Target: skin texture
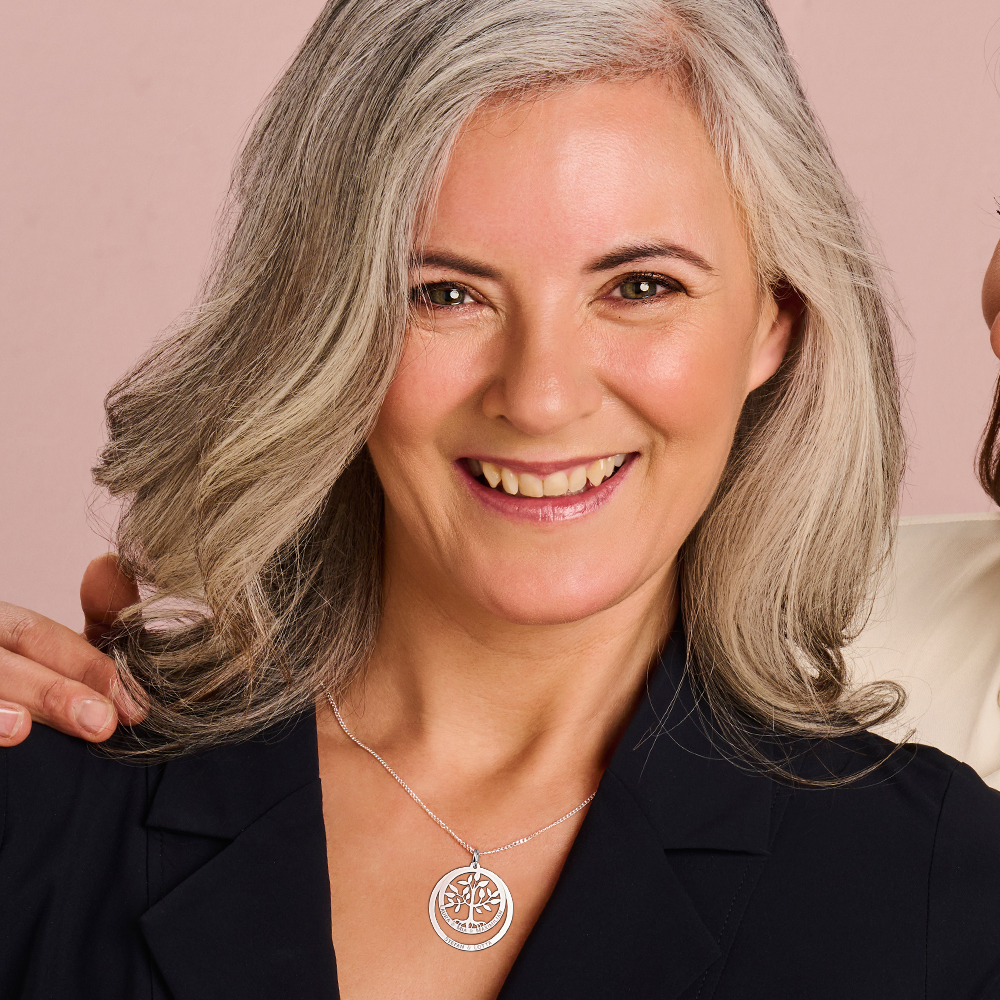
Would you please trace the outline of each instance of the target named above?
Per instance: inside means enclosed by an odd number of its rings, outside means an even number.
[[[501,111],[487,109],[469,124],[455,149],[437,206],[420,244],[426,264],[414,268],[413,283],[460,288],[462,306],[416,307],[403,359],[368,445],[386,492],[386,615],[365,677],[341,701],[347,725],[388,760],[449,825],[485,849],[533,832],[574,807],[594,790],[675,615],[676,551],[706,506],[721,474],[745,396],[777,370],[789,340],[794,317],[759,292],[723,175],[698,118],[662,79],[626,84],[592,84]],[[584,813],[516,850],[489,858],[518,903],[510,932],[497,946],[472,956],[448,949],[436,939],[426,917],[427,897],[437,878],[469,857],[419,810],[372,758],[347,741],[322,703],[318,715],[338,972],[347,997],[494,997],[553,887]],[[580,457],[630,453],[628,475],[604,505],[578,518],[553,523],[511,518],[477,501],[457,463],[467,456],[494,456],[512,467],[563,466]],[[683,246],[711,263],[711,272],[661,252],[643,261],[593,271],[593,262],[624,245],[658,241]],[[369,931],[365,914],[376,897],[394,914],[393,948]],[[658,292],[652,301],[623,301],[620,286],[637,273],[654,276]],[[442,266],[445,257],[475,261],[475,267]]]
[[[65,626],[26,609],[0,601],[0,746],[13,746],[28,737],[33,719],[93,743],[110,738],[119,721],[132,724],[141,720],[143,712],[118,685],[113,661],[95,648],[121,610],[138,601],[136,583],[118,571],[117,557],[110,553],[92,560],[85,572],[80,591],[85,620],[84,634],[80,635]]]
[[[788,345],[796,315],[759,291],[728,186],[699,119],[666,80],[653,77],[627,83],[593,83],[519,104],[487,108],[467,124],[453,154],[434,213],[418,243],[412,284],[460,289],[460,305],[429,306],[417,295],[402,362],[368,444],[386,493],[385,613],[372,660],[340,704],[347,725],[386,759],[448,824],[484,850],[531,833],[573,808],[595,789],[676,615],[676,554],[716,488],[746,395],[776,372]],[[511,930],[497,947],[472,955],[450,950],[435,937],[426,916],[429,890],[445,871],[468,863],[468,855],[423,814],[372,758],[346,739],[323,702],[317,708],[334,935],[342,994],[349,998],[495,997],[554,885],[585,812],[517,849],[485,859],[511,889],[517,904]],[[461,460],[479,456],[529,470],[621,453],[631,456],[605,502],[559,522],[515,518],[479,500]],[[11,652],[35,661],[35,687],[54,669],[82,677],[110,696],[110,662],[69,630]],[[107,561],[86,588],[95,626],[138,596]],[[0,659],[3,692],[35,715],[38,695],[9,683],[19,672]],[[594,263],[627,245],[662,244],[644,259],[616,265]],[[370,929],[372,900],[392,916],[391,941]],[[652,299],[624,300],[623,289],[639,275],[655,289]],[[64,729],[64,698],[43,718]],[[53,623],[27,629],[41,637]]]

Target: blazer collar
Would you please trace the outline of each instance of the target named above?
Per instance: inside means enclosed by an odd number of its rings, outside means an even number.
[[[148,946],[174,1000],[243,1000],[251,996],[338,996],[331,932],[330,894],[314,712],[309,712],[253,740],[167,763],[149,810],[150,845],[149,870],[154,903],[139,921]]]
[[[774,834],[782,800],[771,781],[730,764],[697,711],[685,674],[685,639],[679,628],[668,644],[605,775],[551,897],[505,983],[500,1000],[532,1000],[539,995],[577,1000],[647,994],[651,983],[662,1000],[681,997],[724,954]],[[151,804],[146,824],[151,828],[150,872],[188,869],[155,896],[140,926],[174,1000],[234,1000],[254,996],[338,996],[330,922],[330,897],[314,713],[310,712],[251,741],[168,763]],[[714,900],[677,866],[689,852],[715,852],[724,862],[712,881]],[[726,935],[713,914],[726,913]]]
[[[584,1000],[618,996],[682,997],[689,988],[697,993],[710,966],[718,971],[766,858],[782,802],[770,780],[732,765],[707,733],[710,727],[697,713],[690,686],[685,681],[686,643],[679,627],[649,679],[648,687],[600,785],[552,895],[505,983],[500,1000],[526,1000],[538,996]],[[712,865],[712,879],[681,877],[693,856]]]
[[[166,766],[147,815],[147,827],[232,840],[288,795],[319,777],[314,712],[310,712],[274,727],[254,739],[242,743],[220,747],[204,753],[172,760]]]
[[[687,678],[686,641],[682,629],[676,629],[650,678],[645,693],[609,767],[635,800],[665,849],[692,849],[729,851],[767,855],[773,832],[772,814],[775,785],[768,777],[735,765],[722,737],[712,732],[713,724],[705,706],[699,706]]]

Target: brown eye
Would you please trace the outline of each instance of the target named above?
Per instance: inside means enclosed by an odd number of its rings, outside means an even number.
[[[656,298],[658,289],[664,287],[653,279],[637,277],[621,283],[619,287],[622,298],[629,300],[636,300]]]
[[[453,306],[465,304],[468,298],[468,292],[460,286],[447,284],[423,285],[414,290],[413,297],[415,301],[422,301],[433,306]]]

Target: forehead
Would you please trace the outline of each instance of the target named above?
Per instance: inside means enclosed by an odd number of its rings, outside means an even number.
[[[473,116],[459,135],[447,168],[434,215],[425,234],[432,243],[462,241],[463,248],[495,257],[505,251],[556,254],[567,258],[599,251],[602,246],[633,239],[665,238],[691,245],[710,259],[745,255],[744,241],[725,177],[699,116],[677,86],[664,78],[652,76],[630,81],[591,82],[513,101],[496,101]]]

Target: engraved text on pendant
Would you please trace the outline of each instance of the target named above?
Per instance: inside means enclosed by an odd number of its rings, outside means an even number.
[[[486,949],[498,942],[508,930],[513,916],[513,901],[507,886],[495,873],[480,866],[474,861],[472,865],[452,870],[438,881],[429,899],[429,916],[434,930],[443,941],[458,950],[474,952]],[[463,941],[449,934],[447,927],[459,935],[474,935],[486,933],[503,920],[498,931],[487,939],[474,942]]]

